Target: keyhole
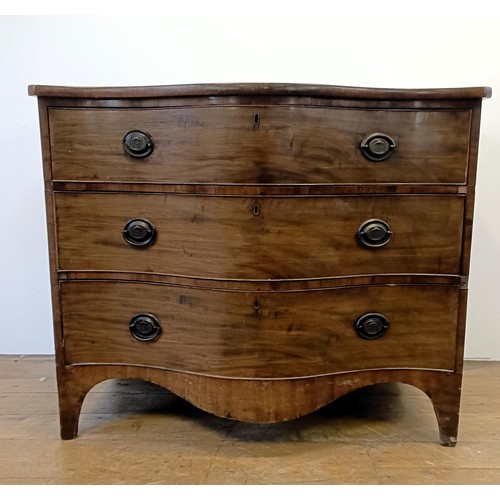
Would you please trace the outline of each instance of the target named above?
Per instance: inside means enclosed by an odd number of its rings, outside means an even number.
[[[260,309],[260,301],[258,299],[254,299],[253,304],[254,309],[257,311]]]
[[[254,113],[254,123],[255,125],[259,125],[260,123],[260,116],[257,112],[255,115]]]
[[[260,205],[256,203],[257,204],[254,204],[253,209],[253,213],[256,217],[257,216],[260,214]]]

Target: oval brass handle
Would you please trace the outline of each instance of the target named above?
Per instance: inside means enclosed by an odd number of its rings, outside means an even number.
[[[357,233],[357,237],[362,244],[367,247],[374,248],[383,246],[387,244],[391,238],[393,234],[389,226],[385,221],[378,219],[371,219],[362,223]]]
[[[140,341],[152,341],[161,333],[161,327],[159,321],[153,314],[147,313],[141,313],[132,317],[129,323],[129,330],[133,337]]]
[[[360,148],[366,158],[372,161],[383,161],[391,156],[396,146],[396,141],[386,134],[382,133],[375,133],[367,136],[361,141]]]
[[[386,317],[379,313],[368,313],[358,318],[355,324],[355,330],[360,337],[367,340],[373,340],[382,337],[386,332],[389,327],[389,323]]]
[[[156,237],[156,228],[148,221],[146,219],[136,218],[127,222],[122,232],[124,238],[127,243],[133,246],[144,247],[152,244]]]
[[[151,136],[146,132],[138,130],[134,130],[127,132],[123,138],[123,146],[125,151],[131,156],[135,158],[145,158],[153,152],[154,148],[154,142]]]

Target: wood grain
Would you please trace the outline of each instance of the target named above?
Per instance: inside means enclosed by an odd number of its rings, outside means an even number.
[[[458,287],[432,286],[386,286],[279,293],[255,293],[214,291],[134,283],[92,282],[67,282],[61,284],[62,298],[63,342],[66,364],[95,363],[157,366],[175,370],[230,377],[261,378],[302,377],[355,370],[408,367],[426,369],[453,370],[455,361],[455,336],[458,308]],[[382,313],[389,320],[390,328],[381,339],[364,340],[355,333],[354,324],[359,317],[370,312]],[[157,317],[163,329],[158,339],[150,342],[137,341],[129,332],[129,320],[138,313],[150,313]]]
[[[1,485],[84,484],[286,484],[428,484],[498,485],[500,481],[499,411],[500,405],[500,362],[466,362],[462,392],[459,442],[454,450],[436,445],[437,433],[431,402],[422,391],[405,384],[393,383],[371,386],[356,390],[314,413],[292,421],[270,424],[257,424],[219,418],[201,411],[161,387],[132,379],[109,380],[98,384],[86,396],[80,419],[79,439],[63,442],[59,438],[57,398],[53,356],[36,357],[0,356],[0,481]],[[125,370],[119,367],[113,375],[123,375]],[[42,374],[48,378],[43,383],[38,380]]]
[[[416,275],[410,274],[396,274],[368,275],[340,277],[321,279],[255,280],[228,280],[186,277],[169,275],[162,275],[154,273],[133,273],[110,271],[71,271],[58,273],[61,281],[86,280],[100,281],[104,280],[125,281],[138,281],[146,283],[154,283],[193,288],[201,288],[213,290],[232,291],[246,291],[253,292],[260,291],[277,292],[300,291],[338,288],[355,286],[388,285],[452,285],[463,287],[463,281],[461,277],[456,275],[432,274],[433,275],[423,274]]]
[[[404,111],[326,108],[301,106],[210,106],[156,109],[82,109],[50,108],[49,113],[53,176],[55,180],[82,180],[187,183],[291,184],[318,183],[465,183],[467,166],[470,110]],[[383,162],[372,162],[364,157],[359,147],[363,137],[380,131],[392,137],[397,145],[392,156]],[[140,160],[128,156],[123,149],[123,137],[128,131],[137,129],[147,132],[153,137],[155,148],[151,156]],[[259,125],[254,124],[256,113],[259,117]]]
[[[55,197],[57,216],[59,270],[105,270],[160,273],[223,279],[279,279],[312,278],[369,274],[420,273],[433,274],[459,274],[462,221],[464,198],[460,196],[379,196],[320,198],[226,198],[212,197],[124,194],[81,194],[57,193]],[[382,219],[388,223],[394,235],[385,247],[372,249],[361,246],[355,236],[362,223],[373,218]],[[126,243],[122,236],[122,231],[128,219],[145,218],[156,227],[157,237],[153,245],[146,248],[136,248]],[[259,206],[259,215],[253,213],[255,204]]]
[[[307,84],[273,83],[212,83],[210,84],[200,84],[124,87],[77,87],[42,85],[30,85],[28,89],[29,95],[35,96],[101,99],[115,99],[173,97],[179,96],[183,97],[231,95],[241,96],[250,95],[254,96],[287,95],[325,97],[329,98],[382,99],[399,99],[404,100],[427,99],[478,99],[491,97],[492,91],[490,87],[477,87],[440,89],[382,89],[361,87]]]
[[[291,197],[314,196],[352,195],[417,194],[431,195],[435,194],[466,195],[468,186],[450,184],[446,185],[440,184],[364,184],[334,185],[328,184],[278,185],[267,184],[257,185],[211,184],[182,184],[146,183],[83,181],[54,181],[52,184],[54,192],[111,192],[184,194],[213,196],[266,197]]]
[[[410,370],[380,370],[352,373],[343,373],[320,377],[310,377],[295,379],[261,380],[223,379],[135,366],[108,366],[90,365],[86,366],[68,366],[59,373],[59,397],[67,403],[60,408],[61,428],[61,438],[66,439],[76,438],[81,405],[86,395],[93,386],[110,378],[141,378],[165,387],[201,409],[225,418],[255,423],[274,423],[291,420],[310,413],[355,390],[367,386],[397,381],[417,387],[430,397],[437,416],[441,444],[455,447],[457,439],[461,376],[454,374],[436,371]],[[260,401],[256,406],[252,401]]]
[[[492,96],[490,87],[454,89],[377,89],[316,85],[262,84],[212,84],[152,87],[92,88],[30,86],[29,94],[38,95],[46,193],[61,435],[65,440],[76,436],[82,403],[90,388],[111,378],[140,378],[163,386],[201,409],[226,418],[254,422],[281,422],[303,416],[358,388],[397,381],[416,386],[430,397],[436,414],[442,445],[455,446],[457,437],[466,318],[467,291],[478,149],[481,99]],[[140,250],[128,246],[122,237],[123,226],[131,218],[150,219],[159,232],[153,246]],[[372,218],[385,220],[394,234],[387,245],[375,250],[361,247],[355,236],[361,224]],[[138,342],[127,329],[132,314],[150,312],[159,318],[163,332],[153,343]],[[367,160],[360,149],[361,139],[374,132],[389,134],[397,144],[391,157],[381,162]],[[387,317],[391,327],[381,339],[366,341],[356,335],[353,322],[366,312],[379,312]],[[134,128],[152,134],[155,145],[152,155],[140,161],[123,152],[123,135]],[[41,398],[33,401],[35,413],[43,407]]]

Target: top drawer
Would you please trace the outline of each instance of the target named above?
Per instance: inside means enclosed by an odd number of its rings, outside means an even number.
[[[279,184],[423,183],[450,183],[461,184],[466,182],[470,120],[470,110],[387,110],[292,106],[212,106],[193,107],[139,108],[49,108],[49,117],[52,170],[54,180],[188,183]],[[133,158],[125,151],[123,140],[128,131],[146,131],[154,144],[152,153],[143,158]],[[370,144],[375,153],[384,151],[391,138],[395,144],[388,158],[378,161],[366,158],[360,145],[362,141],[374,134],[383,134],[390,138]]]

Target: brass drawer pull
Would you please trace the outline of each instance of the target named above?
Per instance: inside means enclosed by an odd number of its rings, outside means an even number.
[[[367,340],[373,340],[382,337],[386,332],[389,327],[389,323],[387,319],[384,315],[377,313],[368,313],[358,318],[355,324],[355,330],[360,337]]]
[[[144,219],[136,218],[127,222],[122,232],[125,241],[132,246],[143,247],[151,245],[154,241],[156,237],[156,229],[150,222]]]
[[[364,246],[372,248],[380,247],[386,245],[389,241],[393,234],[389,226],[385,221],[378,219],[371,219],[362,223],[362,224],[358,230],[357,235],[359,240]]]
[[[129,323],[129,330],[133,337],[140,341],[152,341],[161,333],[161,327],[159,321],[153,314],[147,313],[141,313],[132,317]]]
[[[383,161],[391,156],[396,146],[396,142],[389,135],[382,133],[375,133],[367,136],[363,139],[360,145],[360,149],[366,158],[372,161]]]
[[[154,148],[154,142],[151,136],[146,132],[138,130],[133,130],[124,135],[123,142],[124,150],[132,157],[141,159],[149,156],[153,152]]]

